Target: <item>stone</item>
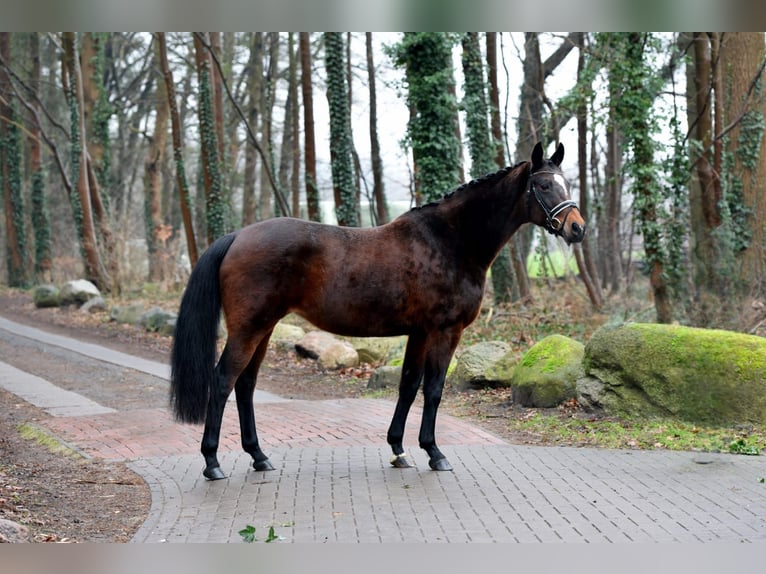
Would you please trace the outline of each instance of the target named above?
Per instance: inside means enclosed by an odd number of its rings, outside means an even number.
[[[475,388],[505,386],[511,381],[498,380],[498,370],[494,369],[495,365],[499,361],[511,351],[510,345],[501,341],[488,341],[473,345],[465,349],[457,359],[456,365],[449,375],[450,384],[455,384],[462,388]]]
[[[512,379],[512,397],[514,402],[526,407],[547,408],[555,406],[577,396],[576,381],[584,376],[583,361],[584,345],[576,340],[558,334],[554,334],[544,338],[528,350],[515,367]]]
[[[404,356],[407,339],[406,335],[398,337],[357,337],[349,338],[348,341],[355,349],[358,353],[360,362],[371,364],[381,364]]]
[[[30,532],[27,527],[7,519],[0,518],[0,543],[26,543],[30,542]]]
[[[584,367],[588,378],[588,395],[608,413],[631,416],[679,418],[693,423],[721,424],[766,423],[766,338],[723,330],[694,328],[675,325],[629,323],[600,327],[585,346]],[[599,381],[603,386],[599,389],[592,379]]]
[[[392,366],[384,365],[374,370],[368,381],[367,389],[375,390],[393,388],[398,388],[401,379],[402,367],[398,366]]]
[[[123,324],[138,324],[145,310],[144,306],[139,303],[126,306],[117,306],[113,307],[110,313],[110,320]]]
[[[59,290],[55,285],[49,284],[43,284],[35,287],[33,294],[33,299],[34,303],[37,308],[42,308],[59,307]]]
[[[85,303],[80,307],[80,311],[85,312],[94,313],[107,310],[107,306],[105,300],[100,296],[91,299]]]
[[[153,307],[141,315],[138,322],[149,332],[158,332],[170,321],[176,321],[176,314],[168,312],[158,307]]]
[[[273,331],[269,342],[274,345],[277,349],[285,351],[294,349],[296,343],[298,343],[306,334],[303,328],[280,321],[278,322]]]
[[[87,302],[89,300],[102,295],[97,287],[92,282],[85,280],[77,280],[69,281],[62,286],[59,293],[59,302],[60,306],[78,305],[78,307]]]
[[[295,346],[296,351],[300,356],[316,359],[323,368],[332,370],[351,367],[359,364],[359,358],[357,352],[350,343],[341,340],[329,333],[322,331],[311,331],[304,336]]]

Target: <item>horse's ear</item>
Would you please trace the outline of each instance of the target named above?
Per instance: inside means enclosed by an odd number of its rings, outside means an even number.
[[[557,147],[556,151],[551,158],[550,158],[552,162],[558,166],[560,166],[563,160],[564,156],[564,147],[562,143],[559,143],[558,147]]]
[[[532,160],[532,169],[536,170],[542,167],[543,161],[543,150],[542,143],[538,142],[534,147],[531,158]]]

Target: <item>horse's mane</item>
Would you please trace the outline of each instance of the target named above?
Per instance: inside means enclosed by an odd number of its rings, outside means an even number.
[[[506,167],[494,172],[489,173],[479,178],[473,179],[460,185],[456,188],[439,199],[422,205],[413,207],[410,211],[415,211],[436,206],[469,189],[480,186],[489,185],[493,185],[523,164],[529,162],[525,161],[521,161],[512,166]]]

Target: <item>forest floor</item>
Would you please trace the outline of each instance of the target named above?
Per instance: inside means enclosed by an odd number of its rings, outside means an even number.
[[[86,460],[46,445],[44,440],[32,440],[21,432],[47,414],[7,392],[0,389],[0,516],[28,525],[36,542],[127,542],[146,518],[151,502],[148,488],[141,478],[123,464],[95,459]],[[626,425],[599,414],[583,412],[573,401],[552,409],[528,409],[513,403],[510,389],[459,389],[446,385],[441,411],[463,418],[514,444],[586,446],[606,446],[624,448],[698,448],[694,443],[681,445],[684,431],[661,425],[655,430],[637,429],[648,436],[643,440]],[[594,330],[611,319],[609,314],[593,312],[581,287],[556,281],[538,295],[534,307],[512,306],[501,309],[486,307],[473,325],[464,333],[462,346],[489,339],[503,339],[520,355],[549,333],[561,333],[585,343]],[[83,341],[99,344],[133,355],[166,363],[173,340],[135,327],[110,322],[108,313],[86,314],[73,309],[36,309],[28,292],[0,288],[0,308],[5,318]],[[366,385],[374,367],[368,365],[340,371],[324,371],[312,360],[299,358],[295,353],[269,349],[259,380],[259,388],[290,398],[313,400],[381,395],[395,400],[395,390],[369,392]],[[632,306],[623,303],[618,315],[621,320],[652,320],[646,297],[637,297]],[[170,296],[158,304],[174,311],[178,299]],[[700,432],[696,427],[687,432],[697,440]],[[55,364],[51,364],[50,380],[56,381]],[[143,301],[147,308],[158,302]]]

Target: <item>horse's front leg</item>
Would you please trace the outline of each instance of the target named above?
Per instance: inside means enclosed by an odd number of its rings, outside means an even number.
[[[399,390],[399,395],[393,417],[387,435],[387,441],[393,450],[393,455],[390,461],[395,468],[408,468],[412,466],[408,460],[403,447],[403,438],[406,420],[417,393],[424,370],[425,345],[423,337],[416,335],[411,335],[408,340],[403,364]]]
[[[436,444],[435,435],[435,425],[438,408],[440,404],[448,367],[460,338],[461,330],[442,337],[429,346],[425,363],[424,386],[424,404],[419,437],[419,443],[429,456],[429,465],[432,470],[445,471],[454,470]]]

